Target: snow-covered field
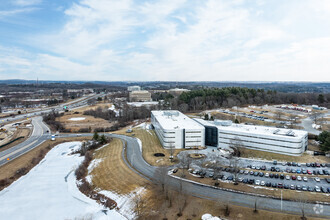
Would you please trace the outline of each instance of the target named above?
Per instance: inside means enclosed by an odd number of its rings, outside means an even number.
[[[68,120],[73,121],[81,121],[86,119],[83,117],[74,117],[76,118],[71,118]]]
[[[84,219],[127,219],[114,210],[106,209],[95,201],[87,197],[78,190],[76,183],[76,179],[74,173],[75,168],[82,162],[83,158],[76,155],[69,155],[70,152],[80,147],[80,142],[71,142],[58,145],[51,150],[41,162],[26,175],[22,177],[7,188],[0,192],[0,219],[12,220],[25,220],[27,219],[42,220]]]

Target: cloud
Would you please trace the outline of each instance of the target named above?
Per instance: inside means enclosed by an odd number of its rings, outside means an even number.
[[[15,0],[12,2],[14,5],[21,6],[30,6],[39,4],[43,1],[41,0]]]
[[[258,80],[263,81],[276,80],[330,80],[327,74],[330,68],[326,58],[330,51],[330,31],[325,28],[330,22],[328,2],[320,0],[318,5],[310,2],[290,1],[279,5],[274,1],[221,1],[217,0],[197,1],[175,0],[144,1],[130,0],[81,0],[71,4],[64,12],[63,17],[64,24],[51,32],[38,34],[28,39],[28,43],[42,52],[32,51],[25,55],[7,52],[12,62],[0,55],[0,68],[3,75],[7,67],[14,73],[16,64],[18,74],[28,73],[54,79],[113,80],[218,80]]]

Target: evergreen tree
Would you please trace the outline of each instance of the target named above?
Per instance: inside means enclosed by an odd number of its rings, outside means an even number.
[[[98,141],[99,139],[99,134],[95,131],[93,136],[93,140],[94,140]]]

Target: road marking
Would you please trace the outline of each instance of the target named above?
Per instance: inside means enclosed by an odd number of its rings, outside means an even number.
[[[8,159],[11,155],[15,155],[14,154],[23,150],[29,147],[34,144],[38,141],[38,139],[29,144],[24,147],[17,149],[17,150],[10,153],[0,158],[0,162],[1,161],[7,158],[8,161]]]

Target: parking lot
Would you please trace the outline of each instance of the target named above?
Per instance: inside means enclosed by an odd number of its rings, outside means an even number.
[[[213,178],[213,180],[219,179],[225,181],[235,181],[235,176],[237,176],[237,181],[247,184],[259,185],[266,187],[279,188],[302,191],[330,193],[330,187],[329,168],[330,164],[318,164],[320,163],[305,164],[293,163],[289,162],[278,164],[277,162],[273,162],[273,164],[266,163],[260,164],[260,162],[256,164],[250,164],[235,171],[235,168],[229,166],[225,167],[201,169],[195,166],[189,171],[193,174],[204,178]],[[233,174],[237,171],[237,175]]]

